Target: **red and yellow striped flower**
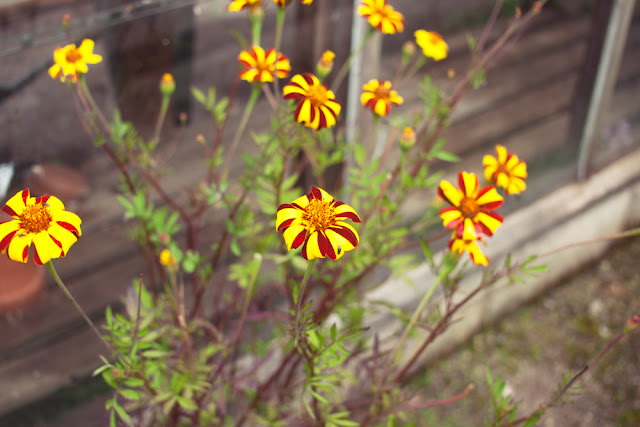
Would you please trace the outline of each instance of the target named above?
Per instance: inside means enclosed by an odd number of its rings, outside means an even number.
[[[339,259],[346,252],[359,246],[359,237],[356,230],[343,220],[349,219],[360,224],[361,220],[358,215],[352,207],[339,201],[335,201],[329,194],[320,188],[312,187],[311,193],[297,199],[291,203],[280,205],[277,212],[276,225],[276,231],[284,230],[283,234],[288,250],[294,249],[302,246],[302,256],[308,260],[327,256],[333,260]]]
[[[369,21],[370,25],[385,34],[392,34],[404,31],[404,18],[402,14],[398,12],[391,6],[386,4],[386,0],[363,0],[363,2],[359,9],[359,13]]]
[[[261,4],[262,0],[233,0],[228,7],[228,11],[240,11],[248,8],[253,10],[261,8]]]
[[[363,86],[363,92],[361,96],[361,102],[364,107],[369,109],[379,116],[385,116],[389,113],[391,106],[396,106],[403,103],[403,98],[399,96],[397,92],[392,89],[391,82],[384,80],[385,81],[375,80],[371,80]]]
[[[50,67],[48,71],[50,76],[55,79],[58,78],[63,82],[68,78],[75,82],[77,81],[78,75],[88,72],[88,68],[87,64],[95,64],[101,62],[102,57],[93,53],[94,41],[89,39],[84,39],[77,49],[75,44],[69,44],[62,48],[58,47],[54,52],[54,65]]]
[[[0,253],[7,253],[8,257],[13,260],[25,263],[28,259],[28,250],[32,243],[34,247],[34,261],[39,265],[45,264],[54,258],[64,257],[70,248],[81,234],[81,220],[76,214],[65,211],[63,203],[56,197],[45,195],[35,198],[30,196],[29,189],[25,189],[11,198],[1,210],[14,218],[0,224]]]
[[[341,110],[340,104],[335,100],[335,96],[333,92],[320,83],[317,77],[308,73],[295,75],[291,80],[290,83],[284,86],[283,90],[284,98],[288,100],[291,99],[300,101],[294,113],[296,121],[314,129],[328,128],[334,126],[337,121],[337,117]]]
[[[502,205],[503,199],[493,186],[486,186],[480,190],[477,176],[473,173],[462,172],[458,173],[458,189],[452,184],[445,180],[442,181],[438,189],[438,195],[452,205],[441,209],[439,213],[445,227],[449,229],[456,229],[456,236],[464,236],[465,220],[469,219],[473,224],[477,236],[484,234],[490,237],[502,223],[504,217],[493,211]]]
[[[462,232],[460,235],[459,230],[454,231],[452,238],[449,242],[448,246],[451,251],[461,254],[464,252],[468,253],[472,261],[477,265],[488,265],[489,261],[487,257],[483,254],[478,245],[478,241],[480,241],[480,237],[476,236],[475,229],[473,222],[470,219],[466,218],[463,223]]]
[[[483,159],[484,171],[486,179],[498,187],[501,187],[505,189],[506,194],[518,194],[526,189],[526,184],[524,181],[527,177],[526,163],[520,160],[517,155],[508,152],[504,146],[500,145],[496,145],[497,158],[490,155],[485,155]]]
[[[438,33],[434,32],[431,32],[421,29],[414,33],[418,47],[422,48],[424,56],[432,58],[436,61],[446,58],[448,53],[448,45]]]
[[[238,59],[245,68],[240,74],[240,79],[250,82],[274,82],[274,71],[278,78],[283,78],[288,77],[291,68],[289,60],[279,51],[276,59],[276,53],[274,49],[269,49],[266,53],[260,46],[252,46],[248,52],[244,50],[239,54]]]

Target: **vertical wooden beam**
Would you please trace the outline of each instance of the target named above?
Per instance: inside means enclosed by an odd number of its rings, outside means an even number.
[[[585,59],[580,70],[579,79],[575,87],[572,102],[571,121],[568,136],[568,141],[577,146],[582,136],[586,121],[589,103],[595,83],[599,63],[601,59],[605,37],[613,5],[612,0],[597,0],[592,16],[585,57]]]
[[[609,21],[594,87],[580,144],[578,160],[577,179],[582,180],[587,178],[594,144],[599,135],[604,115],[608,108],[619,70],[622,57],[635,4],[635,0],[615,0]]]

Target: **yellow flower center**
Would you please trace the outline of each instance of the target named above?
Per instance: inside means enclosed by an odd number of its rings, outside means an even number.
[[[507,175],[509,178],[510,174],[510,173],[505,164],[499,163],[498,163],[495,174],[497,175],[495,176],[499,176],[500,173]]]
[[[335,222],[335,217],[334,212],[330,205],[332,203],[314,199],[312,199],[306,209],[303,219],[308,223],[309,229],[320,230],[324,231],[332,224]]]
[[[436,45],[443,41],[442,37],[437,33],[433,32],[432,31],[429,35],[428,40],[432,45]]]
[[[473,219],[479,212],[480,210],[479,206],[476,200],[472,198],[467,197],[463,197],[460,203],[459,210],[465,218]]]
[[[328,99],[328,91],[325,86],[318,84],[320,85],[311,86],[307,92],[307,97],[310,101],[315,107],[319,107],[325,104]]]
[[[65,57],[68,63],[74,63],[81,60],[82,56],[79,51],[75,48],[70,48],[72,49],[69,49]]]
[[[19,217],[20,222],[23,229],[30,233],[38,233],[47,230],[51,222],[52,218],[48,208],[42,204],[32,205],[26,206],[23,212]]]
[[[376,98],[387,101],[389,99],[391,90],[390,87],[388,87],[384,85],[380,85],[374,92]]]
[[[272,75],[273,75],[275,68],[275,64],[273,63],[261,62],[263,63],[257,62],[255,67],[259,73],[260,76],[265,71],[267,72]]]

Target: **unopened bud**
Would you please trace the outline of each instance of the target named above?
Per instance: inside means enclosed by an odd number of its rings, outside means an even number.
[[[330,50],[328,50],[323,53],[321,58],[318,62],[316,66],[316,73],[321,80],[329,74],[333,70],[335,54]]]
[[[415,53],[416,49],[416,45],[413,41],[409,40],[403,44],[402,49],[402,66],[407,65],[410,60]]]
[[[636,315],[632,315],[628,320],[625,327],[625,333],[629,332],[637,328],[640,324],[640,316]]]
[[[399,138],[399,144],[403,151],[407,151],[412,148],[416,141],[416,135],[414,130],[410,127],[406,127],[401,134]]]
[[[170,239],[170,237],[166,232],[165,234],[164,232],[159,234],[159,241],[163,244],[165,245],[169,243]]]
[[[201,134],[198,134],[196,137],[196,142],[204,146],[206,143],[205,137]]]
[[[522,13],[521,9],[520,7],[516,7],[515,18],[518,19],[521,17]]]
[[[181,125],[185,125],[186,124],[188,120],[188,116],[187,113],[183,112],[180,112],[178,118]]]
[[[160,84],[160,90],[163,96],[171,96],[175,90],[176,86],[175,81],[171,73],[164,73],[161,79]]]
[[[542,8],[542,4],[540,1],[536,1],[533,6],[533,10],[536,14],[541,12]]]
[[[62,18],[62,23],[65,30],[67,30],[69,27],[70,20],[71,18],[69,14],[64,14]]]
[[[456,71],[454,69],[450,68],[447,72],[447,76],[450,80],[451,79],[455,78],[456,74]]]
[[[259,22],[263,20],[264,16],[264,11],[260,3],[259,2],[252,5],[250,6],[249,13],[249,17],[252,24],[255,22]]]

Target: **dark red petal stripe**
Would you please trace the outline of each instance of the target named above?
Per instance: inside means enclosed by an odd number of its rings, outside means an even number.
[[[24,248],[22,256],[23,261],[25,261],[27,259],[28,255],[28,247],[29,249],[30,245],[28,245],[24,247]],[[36,251],[36,263],[40,265],[42,265],[42,263],[39,258]],[[35,251],[35,247],[34,245],[34,249]]]
[[[339,234],[351,243],[354,247],[358,247],[358,240],[355,234],[349,229],[345,227],[341,226],[332,226],[328,228],[334,231]]]
[[[306,247],[306,239],[307,232],[306,230],[302,230],[295,238],[292,243],[292,248],[295,249],[299,247],[304,241]]]
[[[335,218],[346,218],[350,219],[355,222],[360,223],[361,223],[361,221],[359,217],[356,213],[352,212],[344,212],[335,215]]]
[[[48,235],[51,239],[59,248],[63,249],[61,242],[60,242],[52,236],[49,233]],[[62,252],[62,257],[64,257],[65,256],[64,249]],[[35,245],[34,246],[35,248]]]
[[[35,200],[37,204],[44,203],[46,203],[49,199],[51,196],[47,194],[45,194],[41,196],[36,198],[36,200]]]
[[[302,76],[309,86],[313,86],[314,84],[313,78],[312,78],[311,74],[307,73],[303,73]]]
[[[329,244],[328,243],[327,251],[327,255],[330,259],[335,260],[337,259],[337,255],[334,250],[333,245]]]
[[[23,189],[21,196],[23,200],[23,203],[26,205],[27,200],[30,194],[29,190],[27,187],[24,191]]]
[[[0,241],[0,251],[4,251],[11,241],[14,236],[18,231],[19,230],[14,230],[16,231],[11,232]]]
[[[278,227],[277,231],[283,230],[290,226],[294,220],[295,219],[289,219],[285,221]]]
[[[317,110],[317,114],[319,114],[319,120],[318,129],[327,128],[327,122],[326,115],[323,110],[316,107],[313,107],[314,110]]]
[[[310,112],[309,123],[312,123],[315,119],[316,115],[319,114],[322,116],[321,112],[318,110],[319,109],[312,104],[311,103]],[[307,102],[312,102],[310,101],[304,101]]]
[[[323,257],[327,254],[327,247],[330,246],[328,239],[324,233],[322,232],[317,232],[318,234],[318,244],[320,252]]]
[[[318,200],[322,200],[322,194],[318,188],[314,187],[312,187],[311,192],[309,196],[314,196],[312,197]]]
[[[11,208],[7,205],[5,205],[1,210],[10,216],[17,218],[18,216],[18,214]]]
[[[76,235],[77,238],[80,234],[78,229],[73,225],[66,222],[58,221],[56,223],[63,228],[71,232]]]

